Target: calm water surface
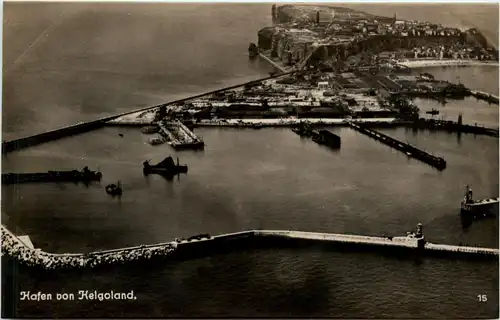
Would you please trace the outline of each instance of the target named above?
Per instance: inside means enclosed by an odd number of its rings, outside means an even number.
[[[81,252],[163,241],[200,233],[216,234],[256,228],[285,229],[379,235],[383,233],[402,235],[421,221],[428,241],[453,244],[464,243],[498,248],[498,220],[481,220],[464,229],[457,214],[464,184],[471,183],[478,198],[498,195],[498,138],[423,132],[417,134],[402,128],[381,131],[447,159],[448,167],[443,173],[344,127],[331,129],[342,137],[342,149],[334,152],[302,139],[287,129],[240,130],[196,129],[208,144],[204,152],[176,152],[165,146],[152,147],[138,129],[112,127],[23,150],[2,158],[3,172],[27,172],[78,168],[88,165],[105,173],[100,185],[53,184],[2,187],[2,222],[17,234],[29,234],[35,246],[51,252]],[[5,139],[18,137],[109,113],[157,103],[266,75],[270,68],[265,63],[248,63],[245,50],[259,28],[270,23],[270,5],[94,5],[32,5],[6,4],[4,13],[5,59],[3,126]],[[413,261],[368,254],[344,254],[313,249],[296,251],[267,249],[208,258],[182,263],[160,263],[142,268],[119,267],[97,272],[91,271],[41,275],[21,268],[17,271],[17,289],[50,292],[85,290],[134,290],[138,299],[132,302],[18,302],[15,315],[24,317],[75,316],[101,317],[222,316],[312,316],[399,318],[490,318],[498,316],[498,264],[435,259],[427,259],[418,264]],[[434,101],[416,100],[422,110],[440,108],[440,116],[454,120],[463,112],[464,122],[498,128],[498,106],[467,99],[440,105]],[[475,16],[484,24],[493,7],[423,6],[418,9],[398,5],[390,8],[403,18],[421,14],[429,20],[461,24]],[[490,68],[430,69],[439,78],[462,81],[468,86],[494,93],[498,91],[498,70]],[[141,163],[148,158],[158,162],[170,154],[189,166],[189,173],[173,181],[142,174]],[[108,197],[102,186],[121,179],[125,194],[120,200]],[[477,294],[489,295],[486,303],[477,302]],[[378,14],[378,6],[364,8]],[[498,19],[488,30],[498,30]]]

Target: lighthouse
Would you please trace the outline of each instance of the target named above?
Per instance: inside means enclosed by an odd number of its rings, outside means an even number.
[[[425,247],[425,238],[423,234],[423,228],[421,223],[418,223],[417,226],[416,230],[415,237],[417,240],[417,245],[419,249],[424,249]]]

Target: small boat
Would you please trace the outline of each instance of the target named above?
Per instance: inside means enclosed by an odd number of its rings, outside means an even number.
[[[119,181],[118,180],[117,184],[111,184],[107,185],[105,189],[107,193],[113,196],[119,195],[123,195],[122,194],[121,182]]]
[[[148,127],[143,127],[141,130],[142,133],[146,134],[150,134],[155,133],[159,131],[159,127],[157,126],[146,126]]]
[[[163,144],[165,142],[163,138],[159,137],[154,137],[156,138],[152,138],[147,142],[150,142],[148,143],[152,145],[156,145]]]
[[[124,135],[120,133],[118,134],[120,137],[124,137]]]
[[[435,115],[439,114],[439,111],[437,109],[433,109],[430,111],[426,111],[427,114]]]

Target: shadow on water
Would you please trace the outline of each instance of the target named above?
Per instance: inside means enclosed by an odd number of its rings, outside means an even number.
[[[417,137],[419,132],[418,128],[412,128],[412,135],[415,137]]]
[[[469,227],[471,227],[474,222],[477,222],[485,220],[493,220],[497,218],[493,215],[485,212],[476,214],[467,213],[467,212],[460,211],[460,215],[462,227],[465,233],[466,232],[467,232]]]
[[[334,154],[340,154],[341,150],[341,148],[340,147],[336,148],[329,147],[324,145],[319,145],[320,148]]]
[[[180,182],[180,174],[161,173],[160,173],[156,173],[156,175],[160,176],[165,179],[165,180],[170,182],[174,181],[174,178],[177,178],[177,182]],[[144,175],[144,177],[148,186],[150,185],[150,182],[149,175]]]
[[[121,201],[122,195],[123,194],[110,194],[111,198],[114,199],[118,199],[118,201]]]
[[[472,225],[474,219],[473,218],[471,215],[467,214],[462,211],[460,211],[460,216],[461,220],[462,228],[465,232],[467,232],[469,227]]]
[[[87,181],[83,180],[85,181],[73,181],[59,182],[61,181],[55,182],[51,182],[43,181],[45,182],[35,181],[24,182],[6,183],[1,183],[4,185],[21,185],[19,184],[26,185],[38,185],[53,184],[62,189],[63,189],[68,185],[76,185],[74,186],[82,185],[87,189],[92,185],[98,185],[101,183],[99,182],[91,181]]]

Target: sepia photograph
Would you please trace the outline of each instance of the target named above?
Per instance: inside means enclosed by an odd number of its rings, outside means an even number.
[[[499,1],[483,2],[190,2],[164,1],[131,1],[2,1],[2,74],[1,295],[1,318],[322,318],[349,319],[499,319]]]

